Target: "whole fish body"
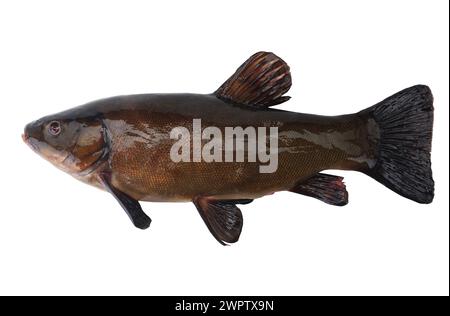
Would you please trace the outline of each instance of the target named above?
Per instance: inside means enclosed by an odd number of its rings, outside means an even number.
[[[433,97],[428,87],[420,85],[406,89],[365,110],[354,114],[338,116],[321,116],[277,110],[270,107],[288,100],[285,94],[291,86],[290,70],[286,63],[273,53],[259,52],[250,57],[214,94],[149,94],[121,96],[100,100],[37,120],[26,126],[23,138],[35,151],[61,169],[82,181],[109,192],[117,199],[137,227],[148,228],[151,219],[142,211],[138,201],[193,201],[213,236],[222,244],[238,241],[242,226],[242,214],[236,205],[248,203],[254,199],[279,191],[289,191],[314,197],[332,205],[345,205],[349,198],[341,177],[320,173],[328,169],[355,170],[369,175],[401,195],[421,203],[431,203],[434,193],[430,157],[433,116]],[[261,140],[269,147],[271,139],[277,142],[275,165],[269,172],[261,172],[261,166],[271,163],[247,159],[235,159],[239,155],[237,147],[225,147],[224,143],[228,130],[237,126],[248,132],[247,138],[276,127],[276,135],[263,134]],[[212,126],[221,138],[215,149],[215,161],[205,161],[197,152],[209,144],[212,139],[198,134]],[[189,160],[174,161],[171,151],[180,138]],[[245,145],[242,157],[250,158],[251,145],[257,146],[246,138],[240,141]],[[185,140],[171,134],[178,127],[189,133]],[[234,161],[224,161],[228,151],[234,157]]]

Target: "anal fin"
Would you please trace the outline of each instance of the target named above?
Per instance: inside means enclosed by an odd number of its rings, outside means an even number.
[[[343,181],[343,177],[335,176],[322,173],[319,173],[305,181],[298,184],[292,189],[289,191],[292,192],[297,193],[315,198],[320,200],[328,204],[339,206],[347,205],[348,201],[348,193],[345,185]]]

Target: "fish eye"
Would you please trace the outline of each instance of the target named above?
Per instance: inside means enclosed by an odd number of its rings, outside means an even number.
[[[56,136],[60,134],[61,132],[61,126],[60,122],[56,121],[52,121],[48,126],[48,130],[51,135]]]

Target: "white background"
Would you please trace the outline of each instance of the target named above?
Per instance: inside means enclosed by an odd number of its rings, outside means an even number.
[[[1,1],[0,6],[0,102],[1,118],[0,294],[34,294],[273,295],[355,295],[449,295],[449,181],[448,174],[449,98],[448,1],[442,1],[197,1],[128,1]],[[350,204],[342,208],[330,206],[313,199],[290,193],[278,193],[241,207],[244,215],[244,227],[239,243],[223,248],[212,237],[192,204],[141,203],[153,221],[148,231],[134,229],[121,208],[111,196],[75,180],[55,168],[32,152],[20,139],[24,125],[31,120],[93,100],[114,95],[153,92],[212,92],[249,56],[259,50],[273,51],[289,63],[293,75],[292,100],[278,107],[287,110],[332,115],[359,111],[406,87],[420,83],[429,85],[434,93],[436,113],[432,158],[437,197],[431,205],[420,205],[399,196],[368,177],[352,172],[333,172],[345,176],[350,198]]]

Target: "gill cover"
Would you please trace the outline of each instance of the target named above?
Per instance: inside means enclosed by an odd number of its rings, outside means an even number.
[[[88,174],[97,168],[100,164],[106,160],[109,152],[109,141],[106,128],[100,120],[94,123],[83,125],[80,130],[79,135],[75,144],[71,151],[70,160],[68,163],[76,167],[76,169],[84,175]]]

